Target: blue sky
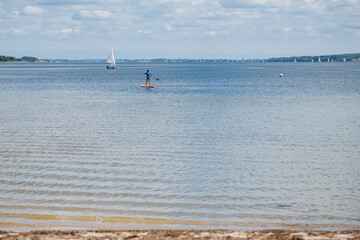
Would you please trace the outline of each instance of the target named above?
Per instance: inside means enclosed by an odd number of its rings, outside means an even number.
[[[0,0],[0,55],[8,55],[18,57],[26,55],[42,58],[66,58],[70,59],[105,58],[113,46],[116,58],[227,58],[233,59],[250,58],[266,58],[276,56],[292,56],[349,53],[360,52],[360,0],[208,0]]]

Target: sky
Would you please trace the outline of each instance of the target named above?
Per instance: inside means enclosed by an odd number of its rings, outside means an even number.
[[[0,0],[0,54],[18,57],[27,56],[52,59],[106,59],[112,47],[116,59],[185,58],[193,59],[202,58],[218,59],[220,58],[235,59],[267,58],[285,56],[322,55],[360,52],[360,0]]]

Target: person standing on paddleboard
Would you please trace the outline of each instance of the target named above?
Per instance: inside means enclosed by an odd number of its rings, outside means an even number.
[[[142,73],[146,75],[146,88],[148,86],[148,82],[150,87],[151,85],[151,74],[147,68],[147,71],[144,73]]]

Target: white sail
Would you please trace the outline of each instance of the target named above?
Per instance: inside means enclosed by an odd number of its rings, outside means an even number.
[[[107,64],[111,64],[111,59],[110,54],[108,55]]]
[[[108,55],[107,65],[107,69],[115,69],[115,60],[113,51],[113,47],[111,52],[112,53]]]
[[[115,67],[115,60],[113,52],[113,48],[112,50],[111,61],[111,66],[114,67]]]

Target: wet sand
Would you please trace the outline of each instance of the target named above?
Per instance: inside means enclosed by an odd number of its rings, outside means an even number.
[[[338,231],[300,231],[278,230],[246,231],[213,230],[205,231],[207,230],[115,230],[87,231],[83,230],[79,231],[61,231],[55,230],[53,231],[41,230],[39,231],[18,232],[14,231],[0,231],[0,239],[3,240],[24,239],[39,240],[62,239],[97,239],[101,240],[110,239],[108,240],[117,239],[130,239],[134,240],[141,239],[145,240],[176,239],[180,239],[184,240],[191,239],[245,239],[278,240],[280,239],[299,240],[329,240],[360,239],[360,230]]]

